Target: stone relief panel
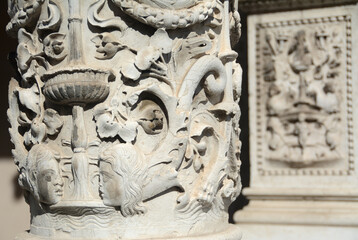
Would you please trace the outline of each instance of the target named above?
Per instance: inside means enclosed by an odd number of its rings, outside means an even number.
[[[9,14],[11,18],[6,31],[18,38],[17,58],[18,76],[10,81],[8,117],[11,125],[9,130],[14,147],[13,154],[20,174],[19,183],[24,189],[32,212],[30,235],[62,239],[85,238],[106,239],[181,236],[227,231],[227,208],[238,195],[241,189],[239,173],[240,161],[239,120],[241,111],[238,107],[241,91],[241,68],[235,61],[237,54],[231,50],[230,42],[237,42],[240,26],[240,18],[234,2],[213,0],[197,1],[186,0],[178,1],[67,0],[9,0]],[[241,238],[235,228],[231,233],[234,239]],[[215,229],[207,229],[208,224],[215,225]]]
[[[294,175],[298,174],[317,175],[343,175],[350,174],[354,170],[353,151],[352,95],[351,60],[351,30],[350,15],[344,16],[332,16],[325,18],[315,18],[262,23],[256,25],[256,59],[257,81],[256,93],[257,113],[257,134],[259,173],[271,175]]]

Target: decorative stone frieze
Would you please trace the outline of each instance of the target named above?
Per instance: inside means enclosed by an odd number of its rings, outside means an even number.
[[[31,210],[31,230],[16,239],[183,239],[241,239],[239,227],[228,224],[228,207],[240,192],[239,160],[240,148],[238,121],[241,113],[238,104],[241,92],[241,68],[235,61],[237,54],[231,50],[231,42],[238,38],[240,23],[236,2],[210,0],[198,1],[184,0],[178,1],[88,0],[8,0],[11,20],[6,31],[18,38],[17,59],[19,76],[10,80],[8,117],[11,125],[9,130],[14,147],[13,154],[20,174],[19,181]]]
[[[357,59],[357,49],[354,43],[358,40],[357,32],[354,28],[358,22],[358,9],[356,5],[349,6],[311,10],[255,15],[248,16],[249,65],[250,149],[251,176],[250,187],[244,190],[244,194],[250,199],[249,205],[235,214],[235,221],[243,226],[247,224],[252,234],[256,225],[265,226],[269,232],[271,224],[288,225],[305,225],[340,227],[329,239],[336,239],[339,234],[357,234],[358,214],[357,133],[356,122],[358,114],[354,107],[357,103],[356,95],[358,84],[356,63]],[[288,238],[278,228],[272,229],[272,239],[281,239]],[[306,239],[311,239],[309,234],[302,235],[295,233]],[[262,239],[257,236],[247,239]],[[314,233],[312,239],[317,239]],[[349,237],[345,239],[356,239]]]

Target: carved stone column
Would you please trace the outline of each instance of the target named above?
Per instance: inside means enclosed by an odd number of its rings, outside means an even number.
[[[248,17],[249,66],[250,152],[251,173],[250,187],[243,191],[250,201],[249,205],[235,214],[234,219],[242,228],[246,238],[251,240],[260,239],[343,239],[350,240],[357,239],[358,227],[358,112],[356,108],[358,101],[357,35],[358,13],[357,5],[273,13],[255,14]]]
[[[241,239],[241,233],[237,226],[228,224],[228,207],[241,191],[239,172],[240,162],[239,157],[240,149],[238,120],[240,116],[238,105],[241,88],[241,68],[235,61],[237,54],[232,50],[230,41],[238,38],[241,20],[237,11],[237,1],[195,0],[172,1],[168,0],[8,0],[10,20],[6,31],[18,38],[17,61],[19,75],[10,81],[8,118],[11,124],[10,132],[14,147],[13,154],[20,174],[19,181],[31,210],[31,232],[20,235],[17,239],[213,239]]]

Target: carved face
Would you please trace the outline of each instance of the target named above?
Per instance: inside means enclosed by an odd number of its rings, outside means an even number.
[[[100,168],[100,193],[105,205],[110,206],[120,206],[121,211],[124,216],[139,214],[143,213],[145,209],[142,205],[142,200],[143,183],[146,171],[145,164],[143,160],[143,156],[139,156],[138,150],[132,144],[116,144],[106,149],[101,155]]]
[[[100,166],[100,179],[101,177],[100,186],[100,193],[102,198],[105,205],[110,206],[118,206],[122,205],[124,196],[123,181],[123,177],[114,171],[110,163],[103,161],[101,161]]]
[[[39,198],[39,201],[50,205],[58,203],[61,199],[63,195],[63,182],[57,161],[52,158],[47,161],[43,161],[39,162],[37,166],[38,168],[36,174],[36,181]]]

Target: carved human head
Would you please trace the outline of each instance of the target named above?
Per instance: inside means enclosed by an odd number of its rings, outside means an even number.
[[[143,184],[146,171],[143,159],[133,145],[129,144],[116,144],[106,149],[101,155],[100,166],[100,174],[101,178],[100,185],[100,192],[105,205],[117,207],[120,206],[123,215],[127,216],[144,213],[145,209],[142,205],[141,207],[142,199]]]
[[[37,201],[45,204],[52,205],[58,203],[61,199],[63,195],[63,183],[58,162],[58,159],[54,153],[45,145],[39,144],[41,145],[35,145],[30,151],[26,160],[26,168],[22,172],[22,177],[20,177],[20,183],[22,183],[23,187],[31,192]]]

